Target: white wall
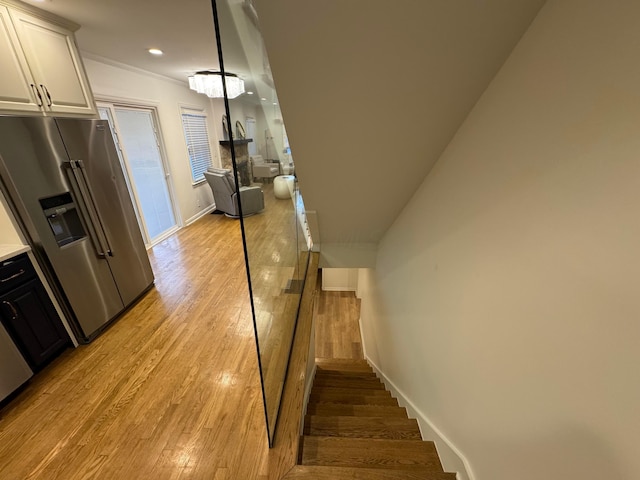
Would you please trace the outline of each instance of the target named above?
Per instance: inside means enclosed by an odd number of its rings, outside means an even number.
[[[354,253],[350,258],[332,254],[332,267],[368,267],[368,263],[353,264],[352,258],[372,244],[377,244],[425,177],[541,7],[545,0],[460,0],[452,1],[326,0],[318,1],[280,0],[254,0],[289,138],[301,192],[309,209],[316,211],[320,230],[322,263],[326,247],[344,251],[351,246]],[[277,139],[280,129],[272,125],[272,134]]]
[[[11,214],[8,210],[7,206],[4,204],[5,200],[1,192],[0,195],[0,245],[4,244],[7,245],[19,245],[23,243],[12,220]]]
[[[486,91],[431,172],[380,243],[376,270],[363,272],[367,283],[362,304],[363,335],[368,356],[466,457],[477,480],[631,480],[640,478],[640,383],[638,373],[640,362],[640,213],[640,2],[585,0],[549,1]]]
[[[210,188],[206,182],[193,186],[181,119],[179,110],[183,106],[204,109],[208,117],[211,147],[214,163],[219,164],[218,132],[221,132],[221,119],[224,107],[221,100],[210,101],[207,97],[189,90],[186,78],[184,84],[139,70],[102,62],[84,55],[84,62],[93,92],[97,99],[115,99],[153,106],[157,108],[163,142],[168,161],[175,197],[183,224],[194,219],[214,203]]]
[[[358,269],[352,268],[322,268],[322,290],[327,291],[356,291],[358,287]]]

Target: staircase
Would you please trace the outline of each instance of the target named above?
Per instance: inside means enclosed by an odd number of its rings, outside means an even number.
[[[456,474],[444,472],[433,442],[422,441],[416,420],[409,419],[406,412],[384,387],[371,368],[364,360],[317,360],[317,371],[305,418],[304,435],[300,444],[298,464],[283,478],[287,480],[334,480],[338,479],[369,480],[456,480]]]

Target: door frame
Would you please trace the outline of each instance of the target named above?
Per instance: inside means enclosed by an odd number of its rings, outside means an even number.
[[[114,126],[118,144],[116,146],[121,154],[120,159],[127,181],[127,185],[145,243],[146,248],[149,249],[179,230],[183,225],[177,203],[171,170],[167,158],[158,112],[157,105],[140,101],[120,99],[113,97],[96,97],[97,109],[107,108]],[[146,224],[126,151],[120,139],[120,131],[115,113],[116,108],[135,110],[142,110],[150,112],[152,121],[155,131],[158,149],[168,191],[170,205],[175,221],[175,225],[152,241],[147,230]]]

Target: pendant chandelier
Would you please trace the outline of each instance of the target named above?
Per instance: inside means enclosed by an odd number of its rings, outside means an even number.
[[[194,90],[211,98],[224,98],[222,79],[222,73],[214,71],[200,71],[188,77],[190,89]],[[244,81],[234,74],[230,73],[225,73],[225,78],[228,98],[232,99],[237,97],[245,92],[244,85]]]

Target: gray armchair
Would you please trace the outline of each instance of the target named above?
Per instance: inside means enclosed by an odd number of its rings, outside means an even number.
[[[279,162],[266,162],[261,155],[255,155],[250,157],[254,179],[260,178],[264,181],[268,181],[279,175],[280,175],[280,166]]]
[[[236,188],[236,183],[232,171],[210,167],[204,174],[205,178],[212,189],[216,208],[230,217],[239,218],[240,214],[238,203]],[[264,209],[264,199],[262,190],[259,186],[251,187],[246,187],[242,186],[239,191],[244,216],[252,215]]]

